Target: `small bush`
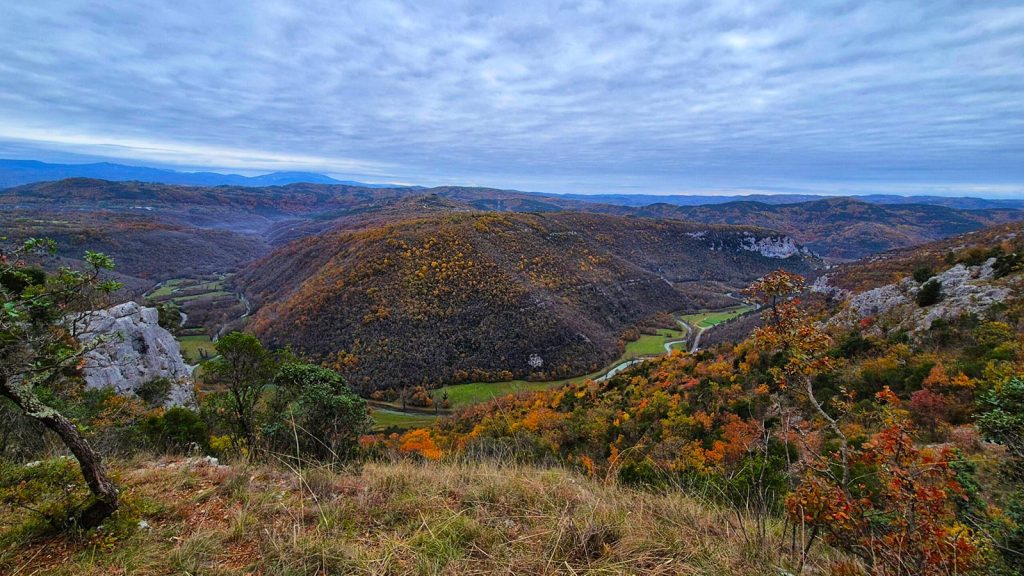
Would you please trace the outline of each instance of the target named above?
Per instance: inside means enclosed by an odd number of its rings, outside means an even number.
[[[942,285],[940,281],[936,280],[930,280],[922,286],[916,297],[917,304],[921,307],[925,307],[933,305],[942,300]]]
[[[647,461],[640,461],[638,462],[627,462],[619,469],[619,479],[625,486],[643,486],[653,488],[662,488],[671,485],[673,479],[669,473],[662,469]]]
[[[167,378],[156,378],[143,383],[136,391],[136,395],[144,401],[150,406],[162,406],[167,402],[173,384],[171,380]]]
[[[994,274],[996,278],[1004,277],[1014,272],[1024,269],[1024,257],[1018,253],[1012,253],[998,256],[993,266]]]
[[[62,529],[72,526],[76,508],[89,497],[76,461],[70,458],[59,457],[51,459],[33,462],[23,466],[4,462],[0,464],[0,504],[30,512],[27,517],[45,520],[34,528],[43,530],[50,528]]]
[[[173,334],[178,334],[181,329],[181,312],[179,307],[173,302],[164,302],[157,307],[158,313],[158,325]]]
[[[1002,252],[997,249],[989,249],[981,246],[977,246],[968,249],[959,255],[958,261],[967,266],[979,266],[991,257],[997,256]]]
[[[914,270],[913,275],[914,280],[919,283],[923,283],[927,281],[933,277],[934,273],[930,267],[926,266],[922,266]]]
[[[185,408],[174,407],[159,415],[150,415],[142,422],[142,427],[148,439],[157,449],[168,452],[186,452],[196,447],[205,450],[209,448],[207,427],[199,414]]]
[[[434,405],[434,401],[428,390],[422,386],[416,386],[409,394],[407,401],[409,405],[420,407],[431,407]]]
[[[275,395],[269,403],[273,413],[267,415],[262,429],[263,437],[272,451],[282,454],[294,454],[297,449],[305,457],[323,461],[348,460],[358,453],[358,438],[369,431],[371,425],[365,400],[355,394],[340,375],[331,370],[310,364],[289,363],[282,366],[275,380],[277,387]]]

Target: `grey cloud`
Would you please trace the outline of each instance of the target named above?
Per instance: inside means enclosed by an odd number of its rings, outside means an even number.
[[[876,186],[879,181],[937,190],[951,184],[1022,184],[1024,172],[1024,6],[1011,2],[795,3],[773,2],[501,2],[80,2],[41,0],[0,5],[0,153],[25,149],[163,163],[249,169],[291,167],[424,183],[475,183],[560,191],[676,191],[706,187],[742,188],[796,185],[810,187]]]

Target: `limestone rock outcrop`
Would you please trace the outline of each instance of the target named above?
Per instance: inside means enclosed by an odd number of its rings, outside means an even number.
[[[112,387],[119,394],[135,393],[143,384],[164,377],[172,382],[166,405],[184,405],[194,403],[190,368],[182,358],[179,344],[173,335],[159,325],[157,309],[143,307],[134,302],[127,302],[107,309],[91,312],[83,323],[80,339],[83,343],[93,342],[97,338],[101,339],[100,343],[86,355],[83,373],[88,388]]]
[[[767,258],[785,259],[795,255],[811,256],[813,254],[806,248],[798,245],[792,237],[786,236],[771,236],[758,238],[748,232],[742,240],[741,248],[748,251],[756,252]]]
[[[993,282],[993,265],[996,259],[990,259],[979,266],[966,266],[958,264],[928,280],[941,283],[942,298],[937,304],[920,308],[916,302],[916,297],[923,284],[907,277],[898,283],[890,284],[858,294],[849,299],[847,313],[838,317],[840,321],[849,321],[867,317],[894,316],[903,320],[895,327],[913,333],[928,330],[936,319],[953,319],[965,314],[980,313],[1009,296],[1011,287]]]

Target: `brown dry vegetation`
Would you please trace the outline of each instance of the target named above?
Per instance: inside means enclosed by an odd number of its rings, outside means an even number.
[[[740,247],[745,239],[772,235],[769,231],[750,228],[694,225],[681,222],[570,213],[540,214],[472,213],[419,219],[367,230],[331,233],[290,243],[237,275],[236,283],[260,309],[249,328],[273,346],[289,345],[341,371],[363,393],[384,388],[520,378],[555,379],[594,371],[622,354],[625,333],[667,312],[729,306],[735,302],[721,293],[745,287],[751,280],[778,267],[807,272],[815,260],[798,254],[781,261]],[[543,369],[531,369],[527,361],[533,353],[543,358]],[[721,288],[719,294],[701,281],[714,278]]]
[[[909,276],[916,269],[926,267],[934,271],[940,271],[957,262],[966,262],[976,264],[988,257],[993,249],[999,247],[1005,255],[1019,250],[1024,242],[1024,223],[1016,222],[987,228],[914,247],[894,250],[871,256],[859,262],[842,265],[828,272],[828,284],[857,293],[890,283],[897,282]]]
[[[169,458],[118,463],[114,465],[123,487],[124,508],[109,523],[109,529],[84,536],[46,533],[31,511],[9,508],[0,511],[0,571],[10,574],[92,575],[229,574],[749,574],[774,572],[785,565],[780,551],[760,544],[743,515],[678,492],[639,491],[584,478],[566,470],[459,463],[420,463],[407,460],[366,464],[361,471],[337,472],[317,468],[300,472],[276,468],[208,465],[203,461]],[[821,552],[814,557],[815,572],[828,573],[831,560]],[[150,528],[138,527],[142,519]]]
[[[891,249],[912,246],[996,224],[1024,219],[1024,211],[1008,209],[962,210],[940,206],[919,204],[891,205],[871,204],[851,198],[832,198],[784,205],[771,205],[758,202],[738,202],[701,206],[679,206],[657,204],[638,209],[639,214],[652,217],[672,218],[711,223],[739,223],[766,227],[786,233],[825,257],[840,260],[849,260]]]
[[[133,279],[142,286],[175,277],[196,277],[235,269],[265,253],[269,247],[258,237],[221,230],[204,229],[161,219],[147,212],[121,213],[102,211],[72,211],[48,210],[0,211],[0,230],[12,245],[31,238],[50,238],[57,242],[59,256],[67,263],[81,258],[86,250],[102,252],[115,259],[117,272]]]

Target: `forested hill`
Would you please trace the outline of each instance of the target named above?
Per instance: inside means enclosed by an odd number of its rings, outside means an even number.
[[[234,186],[198,187],[139,182],[117,182],[78,178],[52,182],[36,183],[0,191],[0,219],[8,219],[13,212],[30,215],[41,212],[117,212],[124,218],[156,219],[177,225],[230,230],[237,233],[257,235],[268,244],[281,245],[300,237],[340,228],[353,229],[437,213],[487,211],[539,213],[569,211],[756,226],[782,231],[829,259],[850,260],[886,250],[911,246],[1005,222],[1024,219],[1024,211],[1007,208],[968,210],[929,204],[875,204],[849,198],[832,198],[782,205],[748,201],[699,206],[678,206],[665,203],[642,206],[627,206],[597,203],[570,197],[475,187],[443,186],[429,189],[306,183],[262,187]]]
[[[554,214],[471,213],[418,219],[366,230],[333,233],[297,240],[241,272],[236,282],[260,308],[250,326],[263,340],[278,346],[286,345],[335,365],[355,386],[365,390],[400,386],[530,376],[530,355],[538,355],[545,364],[534,376],[548,378],[590,371],[620,355],[624,333],[642,322],[672,322],[659,314],[677,310],[720,306],[735,302],[722,295],[779,266],[808,273],[818,261],[787,239],[767,230],[563,212]]]
[[[758,202],[735,202],[705,206],[677,206],[666,204],[656,204],[636,209],[639,215],[713,223],[737,223],[760,226],[785,232],[825,257],[841,260],[850,260],[891,249],[912,246],[997,224],[1024,219],[1024,211],[1008,208],[992,208],[980,210],[963,210],[942,206],[919,204],[887,205],[869,203],[850,198],[832,198],[785,205],[771,205]]]
[[[822,289],[829,287],[852,294],[856,294],[916,275],[922,277],[950,267],[958,262],[968,265],[979,265],[989,258],[1006,259],[1021,251],[1021,241],[1024,237],[1024,222],[1012,222],[938,240],[917,246],[892,250],[869,256],[859,261],[835,266],[818,282]]]

